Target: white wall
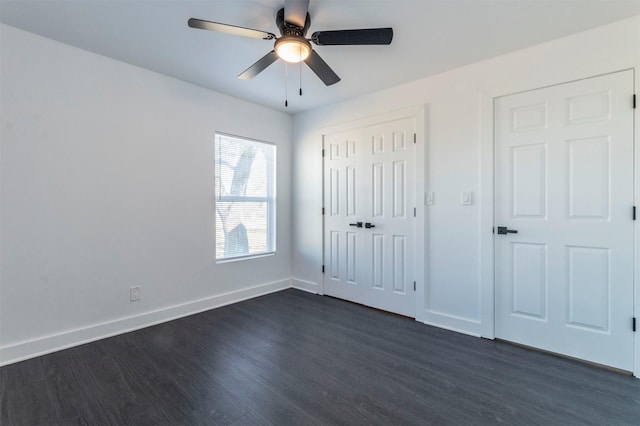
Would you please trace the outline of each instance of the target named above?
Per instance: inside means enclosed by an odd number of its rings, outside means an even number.
[[[497,96],[629,68],[640,69],[640,16],[568,37],[335,105],[297,115],[294,119],[293,186],[293,269],[294,283],[300,287],[321,292],[322,236],[321,200],[322,196],[321,128],[411,106],[427,104],[427,191],[435,192],[435,204],[427,208],[427,258],[424,295],[416,320],[476,335],[493,337],[493,247],[491,231],[493,224],[493,171],[492,98]],[[474,202],[473,206],[461,206],[459,193],[466,190],[473,190]],[[640,338],[636,337],[636,375],[640,375]],[[640,317],[640,285],[636,282],[636,317]],[[636,270],[640,272],[640,262],[636,253]],[[636,240],[640,242],[640,231],[636,225]],[[640,193],[636,191],[636,199],[640,201]]]
[[[291,116],[217,93],[2,25],[1,30],[1,187],[0,364],[230,302],[290,286],[291,263],[290,214]],[[272,142],[278,145],[277,255],[270,257],[216,265],[214,238],[214,184],[213,147],[215,130]],[[142,301],[129,303],[129,286],[142,285]]]

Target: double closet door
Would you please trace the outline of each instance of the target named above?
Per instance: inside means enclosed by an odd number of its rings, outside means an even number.
[[[325,294],[414,318],[416,309],[415,292],[415,228],[415,194],[416,154],[415,142],[416,118],[406,118],[340,132],[324,136],[324,257],[325,261],[324,288]]]

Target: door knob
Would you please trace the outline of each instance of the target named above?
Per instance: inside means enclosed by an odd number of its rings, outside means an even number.
[[[519,232],[516,230],[509,229],[506,227],[497,226],[497,234],[502,235],[511,234],[509,233],[515,234]]]
[[[368,222],[364,224],[365,228],[370,229],[368,228],[373,228],[376,226]]]
[[[362,222],[359,222],[355,223],[350,223],[349,226],[353,226],[358,228],[362,228],[363,224]]]

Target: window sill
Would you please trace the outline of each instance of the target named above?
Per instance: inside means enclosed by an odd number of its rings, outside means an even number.
[[[258,253],[260,254],[242,256],[220,259],[216,259],[216,264],[219,264],[235,262],[253,259],[273,256],[277,253],[274,251],[275,252]]]

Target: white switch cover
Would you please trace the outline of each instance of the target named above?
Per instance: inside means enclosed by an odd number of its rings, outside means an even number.
[[[461,204],[464,205],[472,205],[472,191],[463,191],[461,194]]]
[[[433,205],[434,203],[434,193],[432,192],[428,192],[426,193],[425,194],[425,205]]]

